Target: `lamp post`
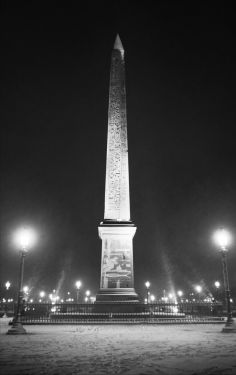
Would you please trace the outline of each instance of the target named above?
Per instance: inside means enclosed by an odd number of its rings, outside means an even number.
[[[11,284],[8,280],[5,284],[6,290],[8,290],[10,288]]]
[[[182,299],[183,295],[183,291],[182,290],[178,290],[177,293],[177,297],[178,295],[177,300],[179,303],[184,301]]]
[[[80,280],[78,280],[78,282],[77,280],[75,284],[76,288],[76,299],[78,305],[79,302],[79,295],[80,289],[82,284]]]
[[[225,294],[227,310],[227,319],[225,327],[222,330],[222,332],[232,332],[236,333],[236,326],[234,321],[232,317],[231,305],[230,300],[230,291],[228,273],[227,262],[227,258],[228,246],[230,245],[231,241],[231,235],[228,231],[223,228],[217,230],[214,234],[213,239],[215,243],[219,248],[221,254],[221,258],[223,271],[223,275]]]
[[[215,281],[214,283],[215,289],[215,301],[218,301],[219,299],[219,289],[221,285],[219,281]]]
[[[85,296],[85,300],[87,303],[91,302],[89,301],[90,299],[90,294],[91,294],[90,290],[88,290],[85,292],[86,298]]]
[[[149,281],[147,281],[145,282],[146,290],[146,295],[147,305],[149,302],[149,296],[150,292],[149,291],[150,285],[151,285]]]
[[[200,285],[196,285],[195,288],[195,290],[198,294],[198,299],[199,301],[202,291],[202,286]]]
[[[20,245],[20,259],[19,282],[18,295],[17,302],[17,306],[15,314],[11,328],[8,330],[7,334],[25,334],[27,333],[25,329],[23,327],[21,321],[21,315],[23,296],[23,285],[24,265],[25,257],[27,253],[29,247],[32,243],[34,239],[34,234],[31,230],[23,228],[16,233],[16,237],[15,238],[18,245],[19,246]]]

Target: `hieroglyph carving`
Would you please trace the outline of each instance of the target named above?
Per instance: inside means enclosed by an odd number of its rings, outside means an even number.
[[[128,159],[127,125],[126,112],[125,74],[123,53],[118,50],[113,50],[110,78],[109,106],[108,121],[107,155],[106,174],[105,205],[105,213],[104,218],[106,219],[122,221],[126,221],[130,220],[129,182]]]

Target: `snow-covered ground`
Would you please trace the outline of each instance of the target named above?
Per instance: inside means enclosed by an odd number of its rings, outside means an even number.
[[[217,375],[228,374],[236,374],[236,334],[221,334],[222,324],[215,324],[161,325],[54,325],[24,326],[29,334],[19,336],[5,335],[9,328],[7,319],[1,317],[0,322],[0,373],[4,375],[59,374],[125,374],[129,375],[164,374],[213,374]]]

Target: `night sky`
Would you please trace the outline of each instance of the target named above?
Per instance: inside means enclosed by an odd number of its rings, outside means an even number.
[[[18,250],[12,243],[12,234],[19,226],[26,225],[36,228],[39,239],[26,259],[25,283],[35,290],[44,289],[49,291],[61,285],[61,291],[73,290],[75,280],[81,279],[85,289],[90,289],[95,294],[99,288],[100,277],[101,245],[97,228],[104,215],[105,172],[109,76],[111,52],[118,31],[125,51],[131,206],[131,217],[137,226],[134,242],[134,273],[136,290],[143,294],[145,281],[150,280],[153,294],[161,294],[163,289],[170,290],[173,284],[176,289],[191,290],[192,286],[199,283],[211,291],[215,280],[223,280],[220,256],[211,240],[212,232],[220,226],[226,226],[235,235],[235,241],[229,251],[229,271],[232,290],[236,287],[236,150],[235,131],[236,109],[235,39],[233,35],[235,20],[231,2],[133,1],[99,2],[97,6],[89,2],[88,7],[68,8],[56,7],[33,6],[26,3],[17,9],[4,2],[1,11],[1,166],[0,216],[1,220],[1,234],[0,283],[9,280],[16,285],[19,262]]]

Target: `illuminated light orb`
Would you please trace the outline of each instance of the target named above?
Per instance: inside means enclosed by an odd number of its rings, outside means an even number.
[[[215,281],[215,283],[214,284],[217,289],[220,287],[220,282],[219,281]]]
[[[45,297],[45,292],[43,291],[42,290],[39,294],[41,298]]]
[[[175,305],[172,309],[173,313],[178,313],[179,311],[178,307],[176,306]]]
[[[177,295],[180,297],[184,296],[183,295],[183,293],[180,289],[178,292],[177,290]]]
[[[28,286],[24,286],[23,288],[23,292],[26,293],[30,292],[29,291],[29,287]]]
[[[222,250],[226,250],[227,246],[231,244],[232,240],[232,236],[231,236],[230,232],[223,228],[221,228],[216,231],[213,236],[213,239],[216,245],[220,247]]]
[[[146,288],[149,288],[151,284],[149,283],[151,282],[147,281],[145,283]]]
[[[11,284],[8,280],[5,284],[6,289],[8,290],[10,288]]]
[[[22,250],[26,251],[29,247],[33,246],[36,241],[36,233],[33,229],[29,228],[21,228],[15,233],[14,237],[14,241],[16,246],[20,246]]]
[[[199,293],[203,292],[202,291],[202,287],[199,285],[198,284],[195,288],[195,290]]]
[[[79,280],[77,281],[76,281],[75,285],[77,289],[81,289],[80,288],[82,284],[83,283]]]

